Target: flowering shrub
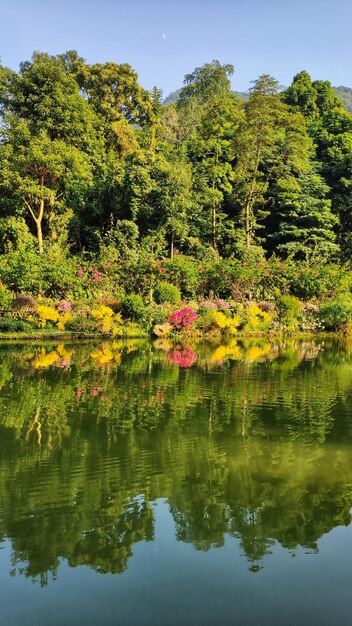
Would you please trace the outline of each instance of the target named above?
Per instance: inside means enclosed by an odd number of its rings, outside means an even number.
[[[39,327],[45,327],[47,322],[51,322],[55,323],[59,321],[60,315],[56,309],[50,306],[44,305],[37,305],[36,310],[36,314],[39,318]]]
[[[248,332],[265,332],[269,331],[273,324],[273,316],[269,313],[260,309],[256,304],[250,304],[244,311],[244,330]]]
[[[168,335],[169,335],[172,330],[172,326],[170,323],[166,322],[167,323],[160,324],[156,324],[153,329],[153,333],[158,337],[164,337]]]
[[[123,330],[119,327],[122,321],[120,313],[114,314],[113,310],[102,303],[97,309],[91,311],[91,314],[94,319],[98,321],[99,329],[103,334],[107,334],[111,333],[114,335],[121,335]]]
[[[55,308],[59,313],[63,313],[72,312],[73,308],[71,302],[67,300],[60,300],[55,304]]]
[[[207,309],[214,310],[218,309],[217,308],[217,305],[215,301],[209,300],[208,301],[204,301],[201,305],[203,307]]]
[[[175,329],[180,331],[185,330],[185,331],[189,330],[198,319],[198,315],[191,309],[186,307],[172,313],[167,316],[167,321],[172,324]]]
[[[36,308],[35,313],[35,317],[31,316],[27,318],[30,321],[35,321],[38,317],[38,326],[42,328],[46,326],[47,322],[51,322],[56,325],[58,330],[62,331],[65,327],[68,322],[72,319],[72,314],[68,311],[60,315],[56,308],[43,304],[39,304]]]
[[[64,330],[67,323],[71,321],[72,317],[72,315],[70,311],[67,311],[61,315],[56,323],[57,327],[58,330],[62,331]]]
[[[323,323],[319,316],[319,307],[313,304],[306,304],[300,317],[300,329],[304,331],[313,332],[318,332],[324,329]]]
[[[240,324],[240,319],[239,315],[234,315],[234,317],[229,317],[220,311],[214,311],[212,314],[212,319],[216,326],[222,330],[226,330],[230,334],[235,334]]]
[[[221,309],[230,309],[230,305],[227,301],[222,299],[218,299],[216,302],[218,308]]]

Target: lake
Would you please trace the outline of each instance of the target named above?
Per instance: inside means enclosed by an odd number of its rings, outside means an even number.
[[[331,340],[232,340],[228,345],[170,345],[166,340],[93,343],[2,343],[0,347],[0,577],[2,624],[124,624],[350,624],[352,608],[351,576],[352,539],[352,342]]]

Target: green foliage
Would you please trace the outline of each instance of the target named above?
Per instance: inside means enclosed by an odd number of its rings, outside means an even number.
[[[352,323],[352,300],[331,300],[325,302],[320,306],[319,315],[321,321],[325,329],[334,331],[343,329]]]
[[[7,333],[13,333],[31,331],[32,329],[31,324],[25,322],[25,321],[17,319],[9,318],[3,317],[5,318],[0,318],[0,332]]]
[[[287,295],[281,295],[276,301],[276,305],[279,311],[279,319],[284,328],[288,330],[293,330],[297,326],[298,318],[300,314],[302,307],[301,302],[295,296]]]
[[[13,297],[13,295],[9,289],[4,285],[0,282],[0,309],[3,310],[8,310],[11,304]]]
[[[160,304],[168,302],[174,304],[178,304],[181,298],[180,290],[174,285],[166,282],[160,282],[156,287],[154,291],[154,298],[156,302]]]
[[[275,301],[281,295],[292,295],[304,301],[331,299],[334,294],[352,293],[350,263],[352,244],[352,118],[327,81],[312,81],[307,71],[299,73],[287,90],[281,93],[277,81],[266,73],[255,80],[246,99],[238,99],[231,90],[232,65],[213,60],[187,74],[177,102],[163,106],[160,90],[155,86],[151,94],[139,85],[137,73],[127,64],[88,64],[73,51],[54,56],[37,52],[15,72],[0,66],[1,141],[0,146],[0,280],[7,289],[46,298],[105,303],[136,295],[150,303],[154,294],[157,301],[178,303],[179,294],[163,286],[165,282],[178,289],[183,299],[230,298],[236,301]],[[144,317],[143,307],[131,308],[125,315],[137,320]]]
[[[146,307],[144,302],[141,296],[137,295],[130,295],[125,297],[121,301],[121,312],[124,318],[129,319],[135,321],[141,321],[144,317],[146,313]]]
[[[281,315],[288,318],[295,319],[297,318],[302,308],[299,299],[293,296],[287,295],[281,295],[276,301],[276,305],[279,310]]]

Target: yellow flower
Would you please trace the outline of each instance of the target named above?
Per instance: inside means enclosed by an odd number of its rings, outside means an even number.
[[[58,312],[52,307],[45,305],[37,305],[36,310],[36,314],[38,315],[39,319],[39,324],[41,327],[45,327],[47,321],[53,321],[55,324],[59,319],[60,317]]]

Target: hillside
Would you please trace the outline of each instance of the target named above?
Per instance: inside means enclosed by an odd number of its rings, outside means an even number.
[[[352,113],[352,88],[341,86],[337,87],[332,87],[334,91],[343,103],[346,110]],[[176,103],[180,97],[181,88],[169,94],[164,100],[164,104]],[[233,91],[237,96],[246,101],[249,97],[247,92]]]

